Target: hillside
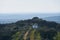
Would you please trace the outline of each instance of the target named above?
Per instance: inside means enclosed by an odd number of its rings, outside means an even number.
[[[55,22],[51,22],[41,19],[37,17],[33,17],[32,19],[22,20],[20,20],[14,23],[4,24],[0,24],[0,40],[56,40],[60,40],[59,37],[60,39],[60,36],[57,35],[60,35],[60,24]],[[57,39],[57,37],[58,37],[58,38]]]
[[[53,16],[51,17],[47,17],[43,18],[44,20],[51,21],[56,21],[54,22],[60,23],[60,16]]]
[[[10,23],[15,22],[20,20],[24,20],[33,18],[34,17],[44,18],[48,19],[45,17],[52,17],[52,15],[55,19],[55,16],[60,16],[60,14],[59,13],[55,14],[44,14],[46,13],[42,14],[38,13],[37,14],[33,13],[35,14],[0,14],[0,23],[4,24],[2,23],[6,24],[4,23]],[[53,18],[51,19],[48,20],[53,20],[54,22]],[[58,20],[58,19],[57,18],[57,20]]]

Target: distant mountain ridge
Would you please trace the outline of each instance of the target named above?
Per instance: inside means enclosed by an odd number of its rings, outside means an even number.
[[[58,23],[60,23],[60,19],[58,18],[60,18],[60,14],[20,14],[22,15],[18,14],[7,14],[9,15],[6,14],[2,15],[1,13],[0,18],[0,23],[4,24],[2,23],[6,24],[4,23],[11,23],[21,20],[30,19],[34,17],[38,17],[48,21],[54,21]]]
[[[13,23],[17,21],[16,19],[0,19],[0,23],[2,24],[9,23]]]
[[[60,23],[60,16],[54,16],[50,17],[47,17],[42,19],[49,21],[53,21],[59,23]]]

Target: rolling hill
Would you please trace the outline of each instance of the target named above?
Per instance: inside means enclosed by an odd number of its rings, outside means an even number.
[[[3,24],[7,23],[11,23],[21,20],[30,19],[34,17],[38,17],[48,21],[55,21],[59,23],[60,23],[60,19],[58,18],[60,18],[60,14],[40,14],[36,13],[38,14],[0,14],[0,23]]]
[[[54,22],[60,23],[60,16],[53,16],[51,17],[47,17],[43,18],[44,20],[51,21],[56,21]]]

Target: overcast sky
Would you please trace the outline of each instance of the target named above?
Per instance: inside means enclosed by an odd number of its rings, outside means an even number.
[[[60,0],[0,0],[0,13],[59,13],[60,11]]]

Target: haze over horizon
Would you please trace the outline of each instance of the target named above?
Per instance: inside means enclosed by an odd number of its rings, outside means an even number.
[[[13,18],[24,18],[22,19],[27,18],[38,17],[42,18],[47,17],[56,16],[60,16],[60,13],[56,14],[52,13],[53,14],[46,14],[42,13],[44,14],[40,13],[36,13],[26,14],[19,14],[15,13],[17,14],[0,14],[0,19],[3,19],[10,18],[8,19]]]
[[[0,14],[0,23],[10,23],[15,22],[21,20],[32,19],[34,17],[38,17],[43,19],[49,17],[53,17],[55,18],[50,18],[50,20],[54,20],[52,21],[57,20],[55,21],[60,22],[59,19],[60,21],[59,17],[60,19],[60,14],[43,14],[35,13],[37,14],[32,13],[34,14]],[[56,18],[54,17],[59,16]]]

